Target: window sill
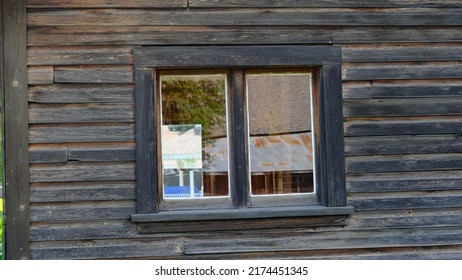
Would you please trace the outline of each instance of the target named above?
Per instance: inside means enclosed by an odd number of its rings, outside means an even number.
[[[283,207],[231,209],[198,210],[186,211],[168,211],[151,214],[132,214],[132,222],[138,223],[138,233],[179,232],[215,231],[222,230],[257,229],[301,227],[336,226],[342,226],[346,224],[347,217],[354,212],[353,206],[337,207],[311,206],[304,206],[300,207]]]

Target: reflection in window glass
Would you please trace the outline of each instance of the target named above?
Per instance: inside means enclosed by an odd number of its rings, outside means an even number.
[[[313,149],[311,111],[311,75],[307,73],[274,73],[270,74],[246,74],[249,132],[249,152],[251,183],[251,195],[287,194],[294,193],[309,193],[314,192],[313,165]]]
[[[226,75],[205,75],[160,75],[160,81],[162,121],[161,134],[163,174],[163,191],[165,199],[198,198],[216,196],[229,196],[228,177],[228,148],[226,106]]]

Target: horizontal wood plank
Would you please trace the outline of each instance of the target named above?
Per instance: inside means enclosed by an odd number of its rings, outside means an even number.
[[[453,61],[460,61],[462,58],[462,46],[459,44],[430,44],[426,44],[390,45],[347,45],[342,47],[342,57],[344,62],[394,62],[407,61],[418,62]]]
[[[121,220],[110,220],[104,221],[98,220],[76,221],[63,221],[35,222],[31,223],[31,238],[35,241],[74,240],[103,239],[146,239],[157,238],[161,239],[176,237],[183,237],[186,235],[190,237],[197,236],[201,237],[206,236],[213,238],[224,234],[231,235],[240,235],[244,232],[238,229],[229,228],[228,230],[216,232],[211,231],[193,232],[184,233],[184,232],[149,233],[137,234],[137,225],[133,222],[123,219]],[[315,232],[337,230],[339,227],[310,227],[310,224],[306,222],[299,228],[282,229],[284,228],[262,229],[248,229],[253,234],[266,234],[270,233],[279,234],[287,234],[287,232]],[[285,223],[281,219],[280,223]],[[325,222],[328,220],[323,218]]]
[[[385,99],[363,100],[352,100],[344,102],[344,116],[353,118],[360,117],[376,117],[399,116],[413,116],[436,115],[460,115],[462,111],[462,97],[453,97],[451,98],[431,98],[395,99]]]
[[[111,181],[134,180],[134,170],[135,168],[134,163],[88,163],[70,162],[63,164],[37,164],[31,165],[30,170],[31,182],[67,182],[86,181],[90,182],[95,181]]]
[[[84,123],[84,124],[46,125],[31,125],[30,129],[29,140],[30,143],[47,143],[78,142],[95,142],[118,141],[134,141],[134,123],[108,124],[98,124]]]
[[[128,1],[122,0],[75,0],[71,1],[65,0],[27,0],[27,7],[30,8],[183,8],[187,7],[187,0],[157,0],[153,1],[137,0]]]
[[[32,103],[109,103],[121,103],[134,104],[134,88],[133,84],[119,84],[115,85],[107,84],[93,84],[87,85],[77,84],[53,84],[55,85],[41,86],[29,86],[29,102]]]
[[[60,104],[50,105],[31,105],[29,108],[29,123],[67,123],[90,122],[96,123],[97,122],[120,122],[125,123],[134,121],[134,104],[110,104],[90,103],[88,104],[74,104],[64,105]]]
[[[135,201],[115,201],[113,202],[107,202],[75,203],[64,203],[52,205],[32,204],[31,207],[31,222],[37,222],[62,221],[94,220],[107,220],[128,219],[131,213],[134,213],[135,209]]]
[[[341,62],[341,53],[339,47],[329,46],[224,46],[220,47],[206,46],[190,47],[186,46],[180,47],[176,46],[166,47],[158,46],[160,47],[140,48],[134,48],[134,64],[136,68],[161,67],[227,67],[250,66],[255,67],[260,66],[264,67],[273,66],[305,66],[304,62],[312,66],[336,63]]]
[[[437,246],[438,248],[434,246],[427,247],[423,246],[419,248],[414,247],[401,249],[401,251],[397,251],[388,249],[381,249],[374,253],[373,250],[367,250],[370,251],[366,253],[362,252],[357,252],[349,250],[343,250],[345,251],[343,255],[338,255],[332,254],[331,257],[340,260],[392,260],[398,261],[401,260],[452,260],[460,258],[460,247],[456,245],[457,246]],[[312,256],[310,257],[306,257],[306,259],[315,259],[317,258]],[[326,254],[324,258],[328,258],[329,254]]]
[[[348,199],[349,204],[355,207],[356,211],[378,211],[408,209],[425,209],[448,208],[458,208],[462,207],[462,196],[461,192],[452,191],[452,192],[431,193],[427,193],[411,195],[407,195],[401,194],[398,196],[385,195],[384,197],[374,196],[351,195]]]
[[[186,9],[169,10],[137,9],[70,9],[30,10],[27,23],[29,27],[60,26],[139,26],[143,25],[162,26],[170,25],[183,26],[239,26],[260,26],[264,25],[271,26],[277,25],[312,26],[424,26],[457,26],[462,24],[462,9],[385,9],[381,10],[375,9],[311,9],[299,8],[295,9],[240,9],[236,10]]]
[[[454,153],[448,154],[422,154],[400,155],[378,156],[366,156],[348,157],[346,160],[346,169],[347,173],[370,173],[393,172],[416,171],[448,170],[453,170],[462,169],[462,153]]]
[[[345,134],[348,136],[399,135],[422,135],[445,134],[459,134],[462,120],[460,116],[449,117],[447,116],[430,116],[432,117],[408,118],[391,118],[387,119],[385,118],[357,120],[349,120],[345,122]]]
[[[454,62],[456,63],[438,63],[416,64],[404,64],[400,63],[390,64],[379,63],[375,64],[344,64],[342,76],[344,81],[359,81],[382,80],[398,80],[423,79],[462,78],[462,63]]]
[[[67,183],[65,184],[61,183],[35,184],[31,189],[31,203],[42,202],[67,202],[90,201],[106,201],[129,200],[135,200],[135,187],[133,182],[110,182],[92,183],[80,182],[78,183]]]
[[[279,259],[292,260],[296,258],[306,260],[326,259],[345,260],[419,260],[423,259],[430,260],[449,260],[458,259],[460,255],[461,246],[455,245],[450,246],[418,246],[395,248],[378,248],[356,249],[317,250],[301,251],[295,251],[261,252],[238,254],[220,254],[198,255],[187,256],[187,258],[194,259],[204,259],[202,260],[214,259],[219,260],[225,258],[239,260],[244,257],[247,258],[274,259]]]
[[[396,211],[378,212],[361,212],[356,214],[349,219],[348,226],[349,229],[380,229],[403,228],[427,228],[450,227],[459,227],[462,223],[462,210],[458,208],[449,210],[445,209],[419,210],[410,211],[412,210],[401,211],[403,210]]]
[[[103,240],[97,241],[93,240],[69,242],[44,242],[31,244],[31,259],[46,259],[50,260],[63,259],[110,259],[133,258],[145,258],[151,256],[155,251],[158,256],[178,256],[183,254],[183,242],[181,238],[171,239],[155,240],[129,240],[125,241]]]
[[[52,145],[30,145],[29,150],[29,162],[32,163],[62,162],[68,162],[68,150],[66,144],[54,144]]]
[[[69,144],[69,160],[72,161],[93,162],[102,161],[109,161],[113,162],[118,161],[135,161],[135,147],[134,143],[118,143],[110,144],[104,143],[106,144]]]
[[[348,8],[371,7],[460,7],[458,0],[444,0],[440,1],[434,0],[389,0],[385,1],[381,0],[345,0],[341,1],[335,0],[320,0],[316,1],[296,0],[281,0],[277,1],[273,0],[189,0],[189,7],[193,8],[197,7],[218,8],[240,8],[244,7],[261,8],[281,7],[288,8],[295,8],[306,7],[310,8],[327,7]]]
[[[54,73],[53,66],[29,66],[28,69],[28,83],[32,85],[35,85],[53,84],[54,80]]]
[[[133,71],[131,66],[65,66],[60,66],[54,68],[55,83],[125,83],[134,83],[133,75]]]
[[[328,248],[333,249],[344,249],[363,248],[366,243],[368,248],[433,245],[449,245],[460,244],[462,241],[462,229],[458,228],[452,228],[448,229],[416,229],[377,231],[328,232],[281,236],[274,235],[254,236],[250,237],[246,236],[239,237],[235,236],[222,236],[218,239],[202,238],[189,238],[185,240],[185,254],[229,253],[242,252],[286,251],[309,250],[316,250]]]
[[[34,27],[29,29],[27,41],[29,46],[36,46],[53,45],[57,46],[70,45],[117,45],[121,46],[134,45],[202,45],[206,43],[234,45],[245,44],[323,44],[389,42],[461,42],[462,38],[459,27],[382,27],[378,33],[376,27],[330,27],[296,26],[292,27],[282,26],[273,26],[269,27],[261,26],[224,27],[216,26],[196,26],[188,28],[176,26],[121,26],[116,28],[106,27]]]
[[[405,81],[375,82],[372,83],[372,94],[373,98],[416,98],[423,97],[427,98],[438,97],[438,98],[445,97],[462,97],[462,82],[458,80],[447,79],[445,80],[413,81],[409,82]]]
[[[416,136],[391,136],[377,137],[373,136],[363,137],[349,137],[345,138],[345,150],[347,156],[372,155],[412,154],[437,153],[462,153],[462,140],[459,134],[448,135]]]
[[[114,220],[102,221],[98,220],[96,221],[66,221],[39,223],[32,223],[30,229],[30,237],[32,242],[47,241],[59,241],[82,240],[92,240],[116,238],[135,238],[140,236],[136,232],[136,225],[127,220]]]
[[[132,47],[104,47],[82,46],[56,47],[52,46],[48,46],[46,47],[32,47],[28,49],[28,65],[106,65],[104,64],[113,65],[125,65],[130,64],[133,62],[131,53]]]
[[[375,173],[353,174],[347,175],[347,187],[348,193],[367,192],[390,192],[413,191],[433,191],[456,190],[462,190],[462,171],[458,170],[452,170],[448,171],[444,170],[442,171],[407,172],[395,173]]]
[[[367,99],[372,98],[372,83],[368,82],[343,82],[342,87],[342,92],[343,98],[344,100],[353,99]]]

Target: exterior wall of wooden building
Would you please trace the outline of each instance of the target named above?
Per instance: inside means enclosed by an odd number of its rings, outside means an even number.
[[[28,182],[24,193],[28,215],[25,254],[9,256],[39,259],[148,258],[243,258],[429,259],[462,258],[462,3],[458,0],[421,1],[413,0],[336,1],[162,0],[141,1],[27,0],[26,25],[28,99],[27,110]],[[347,201],[355,210],[343,226],[302,226],[295,228],[235,230],[229,229],[225,231],[139,234],[129,217],[136,212],[133,48],[142,46],[221,45],[274,45],[333,45],[341,47],[346,165]],[[4,16],[5,6],[14,2],[3,0]],[[6,213],[15,213],[11,206]],[[6,125],[11,125],[6,114]],[[8,200],[8,184],[5,192]]]

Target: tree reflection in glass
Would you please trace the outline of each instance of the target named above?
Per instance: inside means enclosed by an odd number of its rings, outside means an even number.
[[[215,196],[229,196],[228,146],[226,92],[226,74],[207,74],[199,75],[179,74],[177,75],[160,75],[161,117],[162,121],[161,134],[164,198],[169,199],[201,198]]]

